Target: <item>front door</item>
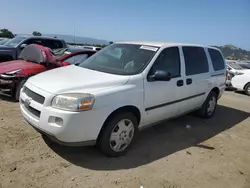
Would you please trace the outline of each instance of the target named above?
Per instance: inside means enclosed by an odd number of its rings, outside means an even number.
[[[183,97],[184,88],[184,84],[183,75],[184,70],[182,67],[180,59],[180,47],[170,47],[162,50],[161,52],[152,66],[148,74],[149,75],[145,75],[144,86],[145,96],[144,100],[145,114],[144,125],[152,124],[153,123],[178,115],[178,111],[177,111],[179,103],[178,104],[179,99]],[[151,74],[152,74],[157,70],[164,71],[171,74],[171,79],[168,81],[150,81],[146,78]]]

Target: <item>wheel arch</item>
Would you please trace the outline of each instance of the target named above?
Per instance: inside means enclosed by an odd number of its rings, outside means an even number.
[[[245,91],[246,87],[250,84],[250,82],[249,82],[245,84],[243,88]]]
[[[220,89],[218,87],[214,87],[211,91],[215,92],[217,94],[217,98],[218,98],[220,93]]]
[[[108,116],[104,122],[97,138],[98,140],[100,136],[104,130],[107,124],[107,122],[111,120],[115,115],[119,113],[130,112],[134,115],[135,115],[136,118],[138,122],[138,126],[140,124],[141,118],[141,113],[139,109],[135,106],[131,105],[128,105],[120,107],[115,110]]]

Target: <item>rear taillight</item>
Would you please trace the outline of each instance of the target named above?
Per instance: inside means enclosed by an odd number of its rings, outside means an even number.
[[[226,70],[226,78],[225,83],[228,79],[228,72]]]

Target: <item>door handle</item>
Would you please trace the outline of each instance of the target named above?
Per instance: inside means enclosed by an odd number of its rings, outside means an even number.
[[[184,85],[184,81],[182,80],[178,80],[177,82],[177,86],[180,87]]]
[[[192,80],[193,79],[189,78],[187,79],[186,80],[186,84],[188,85],[192,84]]]

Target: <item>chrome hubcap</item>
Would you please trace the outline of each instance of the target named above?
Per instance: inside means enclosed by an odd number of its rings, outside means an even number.
[[[134,135],[134,126],[131,120],[127,119],[122,119],[124,120],[119,121],[115,126],[111,133],[110,138],[110,146],[114,152],[120,152],[124,150],[128,147],[132,140]]]
[[[247,89],[247,91],[250,95],[250,85]]]
[[[211,97],[208,103],[207,111],[208,115],[210,115],[214,112],[216,105],[216,99],[213,95],[213,97]]]

